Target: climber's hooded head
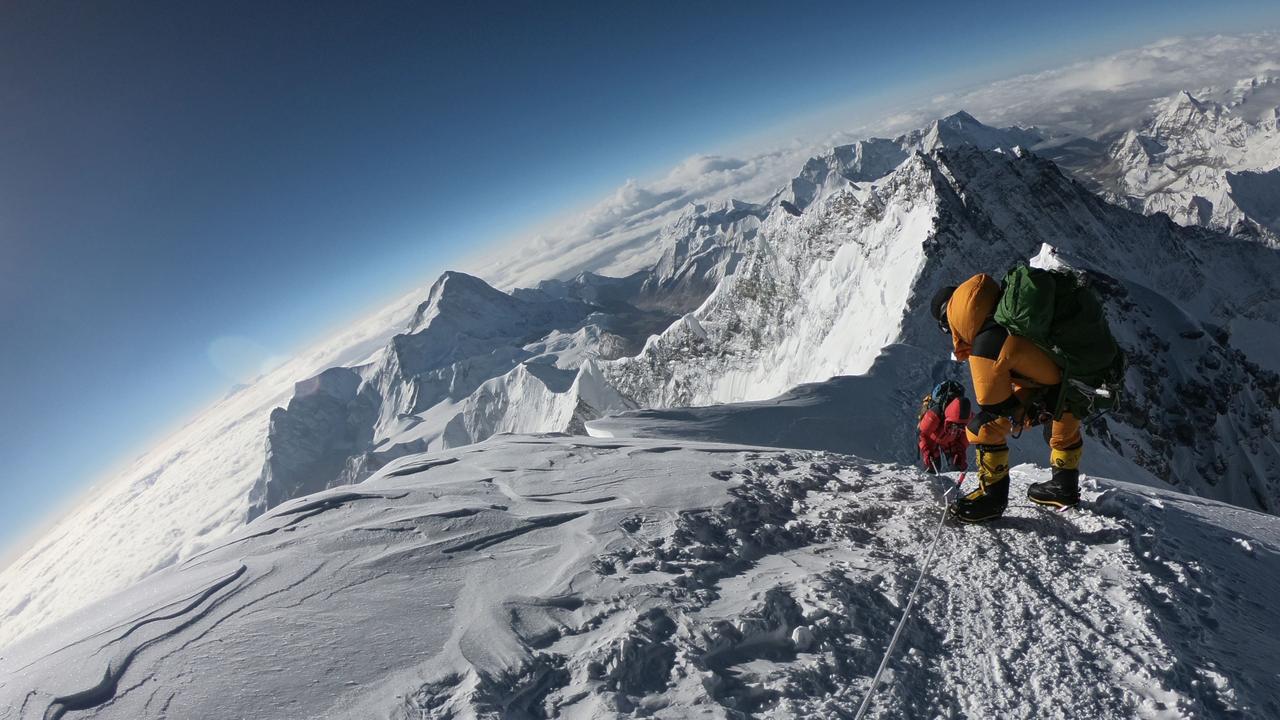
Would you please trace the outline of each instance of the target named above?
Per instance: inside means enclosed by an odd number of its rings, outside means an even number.
[[[946,323],[951,332],[956,360],[964,361],[969,357],[973,340],[986,322],[992,317],[1000,296],[1000,287],[998,282],[987,274],[978,274],[956,287],[945,300]],[[940,317],[940,308],[934,306],[935,317]]]
[[[957,287],[953,285],[940,288],[934,295],[930,302],[929,307],[934,319],[945,333],[950,333],[945,314],[947,304]]]

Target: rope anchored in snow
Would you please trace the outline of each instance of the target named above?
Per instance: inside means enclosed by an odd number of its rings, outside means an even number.
[[[948,489],[942,499],[942,512],[927,554],[918,577],[909,596],[908,600],[885,653],[873,678],[870,686],[855,716],[855,720],[862,720],[869,707],[882,676],[895,649],[915,601],[923,580],[927,574],[935,553],[947,515],[948,497],[953,490],[958,490],[964,482],[966,473],[962,472],[954,487]]]

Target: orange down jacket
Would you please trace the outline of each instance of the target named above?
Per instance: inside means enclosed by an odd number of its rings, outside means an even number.
[[[1021,423],[1029,398],[1041,388],[1051,388],[1053,394],[1061,380],[1061,371],[1052,358],[1029,340],[1009,333],[992,318],[1001,293],[999,283],[989,275],[979,273],[957,287],[947,304],[947,320],[951,331],[955,356],[959,360],[968,360],[978,411],[968,425],[969,442],[984,445],[1001,445],[1012,428],[1011,417]],[[1068,413],[1053,423],[1050,446],[1058,450],[1069,450],[1081,447],[1080,422]]]

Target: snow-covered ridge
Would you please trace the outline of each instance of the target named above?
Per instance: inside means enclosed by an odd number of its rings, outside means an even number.
[[[918,306],[938,286],[980,271],[996,272],[1050,244],[1096,273],[1099,291],[1109,296],[1117,333],[1132,359],[1129,406],[1089,429],[1115,453],[1130,460],[1133,475],[1273,512],[1277,489],[1269,479],[1280,462],[1274,442],[1276,361],[1255,344],[1231,345],[1232,325],[1245,323],[1250,334],[1277,335],[1277,291],[1269,279],[1280,269],[1275,250],[1191,231],[1106,204],[1017,143],[1036,139],[1032,130],[989,128],[963,112],[893,141],[906,158],[885,175],[858,183],[880,171],[858,164],[875,153],[841,147],[804,167],[815,194],[782,210],[786,190],[766,206],[737,203],[692,208],[664,233],[670,244],[664,258],[649,272],[614,279],[588,274],[507,295],[466,274],[445,274],[402,334],[372,363],[323,375],[342,392],[306,392],[272,416],[267,466],[254,493],[252,516],[306,492],[358,482],[398,455],[477,442],[497,432],[581,431],[586,421],[627,408],[697,405],[770,398],[798,384],[865,372],[888,344],[909,343],[936,362],[947,352]],[[1187,342],[1171,353],[1160,339],[1176,333]],[[671,325],[668,313],[702,303]]]
[[[173,717],[321,718],[611,717],[852,717],[870,683],[931,539],[948,479],[846,455],[692,442],[509,436],[473,446],[398,460],[358,487],[331,490],[282,505],[214,547],[7,649],[0,661],[0,711],[15,719],[71,717],[138,720]],[[873,706],[872,717],[1004,717],[1051,712],[1063,718],[1271,717],[1280,711],[1270,599],[1280,593],[1280,519],[1174,493],[1104,480],[1087,480],[1084,508],[1068,514],[1048,513],[1017,500],[1045,471],[1023,466],[1013,469],[1014,504],[1000,526],[944,528],[943,547]]]
[[[1163,213],[1182,225],[1197,225],[1277,245],[1280,239],[1280,130],[1280,75],[1262,75],[1239,81],[1224,89],[1183,90],[1152,102],[1148,111],[1129,127],[1087,135],[1062,127],[988,127],[964,110],[892,139],[870,138],[839,146],[810,160],[782,192],[781,198],[803,209],[819,195],[879,179],[898,167],[913,152],[968,145],[982,149],[1010,151],[1019,146],[1051,159],[1092,190],[1114,202],[1146,214]]]
[[[778,197],[801,210],[818,198],[829,196],[842,189],[852,188],[881,179],[901,166],[915,152],[927,153],[942,148],[968,145],[984,150],[1012,151],[1015,147],[1029,147],[1043,141],[1045,137],[1039,130],[1014,127],[999,129],[986,126],[967,112],[961,111],[931,122],[927,127],[890,139],[874,137],[835,147],[823,154],[809,159],[797,177],[791,180]]]
[[[966,145],[913,156],[890,175],[863,188],[839,188],[797,217],[775,212],[765,223],[755,250],[698,310],[646,344],[644,353],[601,364],[602,372],[628,397],[647,408],[764,399],[800,383],[865,372],[888,343],[908,343],[930,361],[943,362],[949,349],[921,307],[936,287],[981,272],[1000,273],[1019,258],[1034,256],[1046,243],[1072,256],[1081,270],[1091,270],[1130,363],[1126,405],[1089,429],[1111,451],[1129,459],[1132,477],[1153,477],[1202,494],[1274,512],[1280,489],[1275,482],[1280,466],[1276,443],[1280,386],[1275,356],[1250,338],[1276,337],[1279,296],[1271,278],[1280,268],[1277,252],[1257,244],[1179,227],[1159,217],[1147,218],[1102,202],[1044,160],[1026,152],[994,153]]]

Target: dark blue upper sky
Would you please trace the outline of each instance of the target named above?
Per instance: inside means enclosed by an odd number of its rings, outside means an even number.
[[[935,85],[1007,75],[1176,33],[1244,30],[1275,19],[1266,3],[1205,4],[1200,2],[968,3],[920,1],[912,3],[385,3],[5,3],[0,10],[0,539],[0,552],[95,475],[139,452],[150,439],[225,392],[233,380],[210,359],[210,342],[224,336],[247,337],[271,353],[285,353],[436,273],[477,247],[606,193],[629,177],[652,175],[687,156],[889,87]]]

